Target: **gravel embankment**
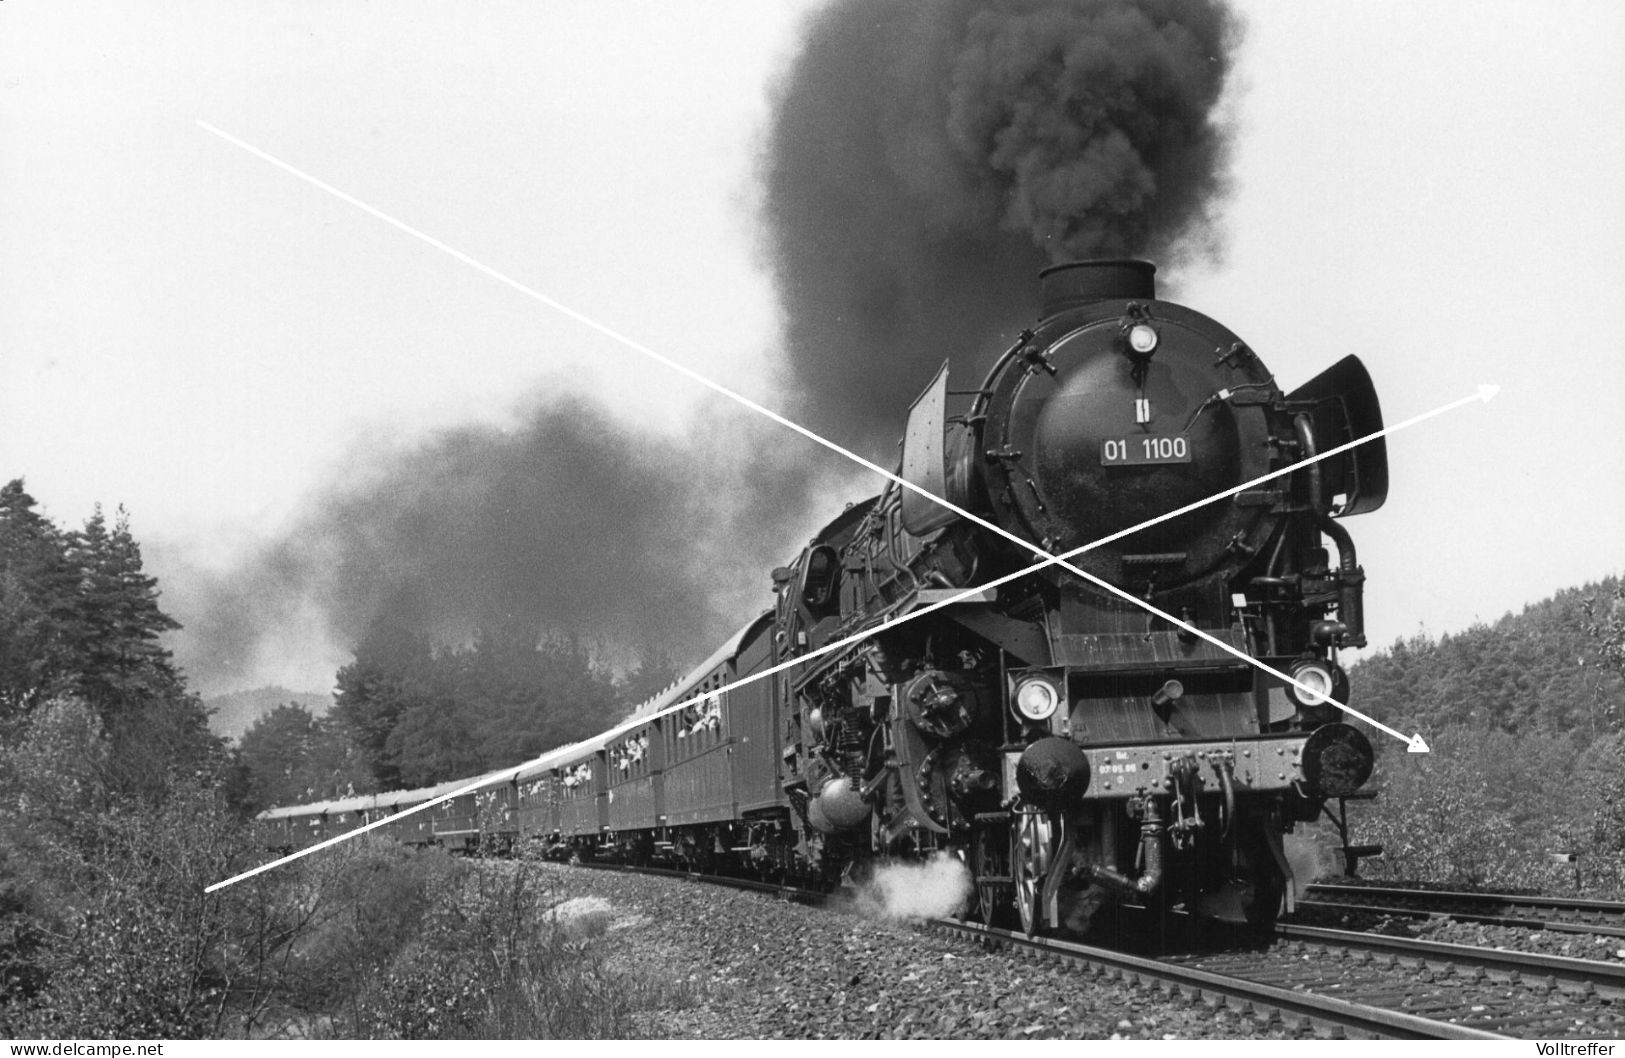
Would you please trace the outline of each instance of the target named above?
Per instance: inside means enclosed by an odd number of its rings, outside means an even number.
[[[774,900],[764,895],[675,880],[548,865],[560,899],[607,901],[608,929],[593,941],[617,964],[686,980],[696,1001],[690,1007],[639,1014],[640,1035],[653,1038],[935,1038],[1276,1039],[1296,1037],[1297,1029],[1147,988],[1091,980],[1061,964],[984,951],[901,923]]]

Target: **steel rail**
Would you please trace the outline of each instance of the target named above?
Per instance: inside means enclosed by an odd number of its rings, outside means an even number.
[[[650,875],[763,893],[782,900],[812,905],[824,904],[832,894],[823,891],[728,875],[711,875],[689,870],[580,860],[569,864],[599,871]]]
[[[953,918],[926,919],[922,926],[988,946],[1030,952],[1082,963],[1136,981],[1165,983],[1203,997],[1211,996],[1280,1012],[1283,1018],[1298,1018],[1354,1036],[1400,1039],[1514,1039],[1504,1034],[1316,993],[1289,989],[1196,967],[1048,937],[1027,938],[1025,934]],[[1558,978],[1625,989],[1625,968],[1571,958],[1489,950],[1447,944],[1282,924],[1275,931],[1283,938],[1480,966],[1503,972],[1539,972]],[[679,869],[582,860],[574,865],[611,873],[641,874],[762,893],[779,899],[814,905],[826,904],[833,894],[767,881]]]
[[[1545,930],[1583,935],[1625,937],[1625,927],[1560,919],[1483,913],[1469,911],[1433,909],[1372,904],[1343,903],[1315,900],[1299,902],[1298,908],[1343,913],[1359,913],[1404,916],[1415,918],[1446,918],[1457,921],[1501,926],[1534,931]]]
[[[1325,892],[1341,896],[1363,894],[1398,899],[1452,899],[1471,902],[1505,904],[1516,906],[1576,910],[1592,910],[1625,916],[1625,903],[1589,898],[1458,890],[1412,889],[1396,887],[1315,883],[1307,887],[1307,893]]]
[[[1306,898],[1298,902],[1301,908],[1340,912],[1376,912],[1417,917],[1445,916],[1452,919],[1524,929],[1543,929],[1580,934],[1625,937],[1625,904],[1595,899],[1333,885],[1316,884],[1308,887]],[[1593,916],[1589,918],[1563,917],[1564,912]],[[1605,915],[1610,921],[1596,920]]]
[[[952,919],[935,919],[930,921],[935,928],[976,938],[987,944],[1051,954],[1073,961],[1083,962],[1137,980],[1172,984],[1203,996],[1214,995],[1241,1003],[1261,1005],[1310,1022],[1337,1027],[1357,1035],[1399,1039],[1508,1039],[1512,1037],[1451,1022],[1438,1021],[1399,1011],[1308,992],[1296,991],[1206,970],[1052,938],[1028,938],[1025,934]]]
[[[1285,938],[1480,967],[1498,972],[1545,975],[1556,978],[1625,992],[1625,965],[1549,954],[1490,948],[1286,923],[1277,923],[1276,935]]]

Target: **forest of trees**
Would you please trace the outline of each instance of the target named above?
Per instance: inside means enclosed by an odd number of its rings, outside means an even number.
[[[382,856],[402,880],[460,908],[461,892],[442,868],[360,850],[361,863],[293,870],[205,895],[204,887],[264,860],[249,820],[262,807],[347,792],[425,784],[523,761],[560,742],[583,737],[672,678],[671,662],[654,653],[618,678],[578,642],[499,628],[483,631],[469,644],[435,644],[381,621],[337,675],[338,694],[324,717],[292,702],[259,718],[234,748],[209,731],[207,711],[176,668],[161,638],[178,627],[162,607],[123,509],[110,522],[98,508],[79,529],[64,529],[43,515],[19,479],[0,487],[0,1037],[190,1037],[247,1032],[275,996],[284,1003],[309,991],[309,975],[332,972],[348,982],[380,968],[380,962],[322,971],[294,949],[317,921],[313,893],[337,892],[341,908],[367,899],[344,874]],[[404,955],[391,948],[367,957],[387,961]]]
[[[127,514],[120,508],[111,526],[98,508],[79,530],[64,531],[40,514],[19,480],[0,487],[0,741],[15,746],[31,721],[52,703],[75,702],[83,707],[106,741],[105,781],[123,792],[149,797],[159,795],[169,774],[213,775],[225,764],[225,746],[208,731],[206,714],[198,698],[188,692],[159,637],[179,626],[159,608],[157,581],[144,573],[139,546],[130,532]]]
[[[1363,709],[1407,729],[1418,724],[1439,728],[1459,724],[1520,734],[1573,732],[1599,738],[1617,727],[1625,682],[1616,633],[1603,631],[1621,586],[1617,576],[1599,583],[1564,590],[1499,620],[1435,638],[1422,631],[1361,662],[1353,670],[1354,689]]]
[[[1364,873],[1469,885],[1572,888],[1576,870],[1553,862],[1554,855],[1579,855],[1581,881],[1590,891],[1625,893],[1625,600],[1619,577],[1566,590],[1498,620],[1435,638],[1419,632],[1351,668],[1350,705],[1406,733],[1422,732],[1433,752],[1413,756],[1395,739],[1373,736],[1379,755],[1375,802],[1358,810],[1360,839],[1379,841],[1387,850]]]
[[[617,676],[578,641],[567,637],[544,637],[515,628],[483,629],[470,644],[443,646],[385,620],[377,622],[338,675],[335,702],[323,717],[290,702],[258,718],[242,736],[238,756],[252,806],[263,807],[384,790],[420,787],[524,762],[555,746],[587,737],[609,725],[674,679],[677,671],[663,654],[649,654],[628,672]]]
[[[220,869],[232,856],[219,834],[241,829],[240,814],[229,805],[232,767],[226,746],[209,732],[202,703],[187,690],[159,637],[177,626],[159,607],[157,582],[144,572],[140,551],[122,509],[110,524],[99,509],[78,529],[65,531],[40,514],[21,480],[0,487],[0,1036],[131,1036],[196,1035],[202,1008],[194,946],[181,941],[199,922],[200,874]]]

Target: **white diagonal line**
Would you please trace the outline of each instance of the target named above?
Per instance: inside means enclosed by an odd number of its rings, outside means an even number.
[[[530,287],[446,243],[415,228],[357,198],[199,119],[197,124],[210,133],[464,263],[499,282],[819,444],[1037,555],[1043,561],[996,583],[1054,564],[1205,640],[1279,680],[1314,694],[1319,693],[1234,647],[1071,564],[1067,559],[1131,533],[1286,473],[1315,460],[1307,460],[1079,548],[1057,557],[1028,541],[916,485],[733,390]],[[395,820],[498,781],[567,751],[568,747],[474,783],[390,817]],[[378,821],[205,889],[211,891],[384,824]],[[1492,395],[1480,393],[1401,424],[1408,425],[1475,399],[1487,401]],[[1405,737],[1340,702],[1324,700],[1406,741]],[[983,591],[988,584],[950,600],[914,611],[906,620]],[[822,654],[902,622],[894,621],[818,651]],[[1395,426],[1317,456],[1322,459],[1399,428]],[[597,737],[611,737],[653,719],[641,716]],[[752,675],[757,680],[789,666],[802,664],[817,654],[804,654],[777,668]],[[703,697],[670,706],[660,716],[699,700]]]
[[[950,598],[929,604],[869,629],[806,652],[784,662],[740,678],[723,688],[730,692],[860,642],[881,631],[894,629],[905,623],[956,604],[1149,527],[1285,475],[1378,438],[1385,437],[1476,400],[1487,401],[1495,394],[1481,391],[1266,474],[1245,483],[1076,548],[1061,555],[1045,556],[1041,562],[960,592]],[[567,758],[579,743],[552,749],[536,758],[475,781],[466,786],[267,863],[207,887],[204,892],[212,892],[336,844],[489,785],[516,778],[519,773]],[[705,701],[714,691],[671,704],[656,713],[635,716],[595,737],[607,740],[688,707]],[[1406,742],[1405,736],[1344,704],[1339,707]]]
[[[550,297],[430,235],[317,178],[199,119],[198,126],[284,171],[328,193],[399,230],[447,254],[520,293],[563,314],[616,341],[630,349],[669,368],[869,470],[944,507],[979,526],[1045,559],[1049,553],[1023,538],[944,499],[741,394]],[[1082,571],[1059,562],[1077,575],[1087,577]]]

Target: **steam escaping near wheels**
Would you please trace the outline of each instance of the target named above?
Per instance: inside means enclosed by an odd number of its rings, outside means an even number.
[[[853,906],[859,913],[871,918],[893,920],[916,920],[957,915],[971,906],[974,890],[972,876],[968,867],[955,856],[943,853],[920,862],[891,862],[882,864],[858,887]]]

